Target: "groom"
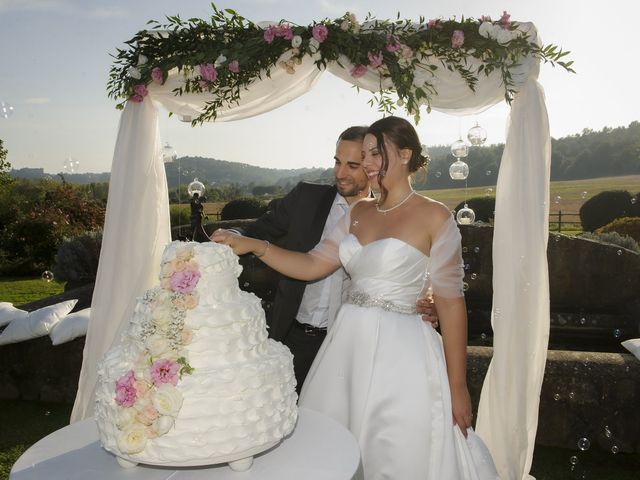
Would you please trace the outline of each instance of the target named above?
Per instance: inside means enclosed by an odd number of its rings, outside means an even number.
[[[341,133],[336,144],[334,169],[335,185],[326,185],[302,182],[283,198],[273,203],[268,212],[240,232],[244,235],[273,242],[289,250],[304,252],[311,250],[320,240],[330,233],[352,203],[371,195],[368,179],[362,167],[362,143],[368,127],[354,126]],[[347,279],[344,270],[340,268],[328,277],[314,282],[305,282],[281,276],[277,288],[274,302],[267,319],[270,329],[270,337],[283,343],[291,350],[294,358],[294,369],[299,392],[312,363],[342,303],[342,294]],[[419,312],[425,314],[422,318],[437,324],[435,313],[428,304],[418,304]]]

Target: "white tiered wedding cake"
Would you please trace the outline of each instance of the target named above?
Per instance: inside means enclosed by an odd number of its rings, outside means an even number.
[[[118,344],[105,355],[99,367],[99,378],[96,393],[96,419],[101,441],[105,449],[115,454],[122,465],[141,463],[170,466],[194,466],[229,462],[232,468],[240,470],[249,468],[252,456],[271,447],[292,431],[297,418],[296,395],[291,353],[281,344],[267,338],[264,312],[257,296],[239,290],[237,278],[241,270],[237,257],[229,247],[213,243],[193,243],[171,242],[163,254],[159,286],[147,291],[138,301],[129,326]]]

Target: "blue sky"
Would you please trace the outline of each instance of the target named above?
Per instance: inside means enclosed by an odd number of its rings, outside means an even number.
[[[9,119],[0,118],[0,134],[14,168],[41,167],[52,174],[61,171],[68,156],[79,161],[79,172],[109,172],[119,117],[113,101],[106,97],[106,84],[112,53],[152,19],[162,20],[165,15],[208,17],[211,2],[203,0],[109,0],[0,0],[0,99],[16,109]],[[640,3],[622,0],[600,1],[589,0],[560,2],[556,0],[520,1],[389,0],[219,0],[218,7],[233,8],[252,21],[287,19],[303,25],[325,17],[335,18],[350,10],[362,20],[369,11],[379,18],[394,17],[399,10],[404,18],[492,15],[495,19],[506,9],[515,21],[534,21],[545,43],[554,43],[572,51],[577,76],[543,65],[540,79],[546,90],[552,136],[559,137],[586,129],[625,125],[640,118],[640,96],[637,92],[638,65],[630,51],[635,50],[637,38],[625,20],[640,17]],[[180,155],[199,155],[275,168],[326,167],[331,166],[335,137],[348,125],[370,123],[380,116],[366,104],[371,95],[366,92],[357,93],[345,83],[326,73],[312,92],[277,110],[252,119],[193,128],[161,112],[162,138],[172,144]],[[477,120],[488,130],[490,144],[503,141],[508,106],[501,104],[477,117],[456,118],[438,114],[425,115],[417,128],[424,144],[451,144]]]

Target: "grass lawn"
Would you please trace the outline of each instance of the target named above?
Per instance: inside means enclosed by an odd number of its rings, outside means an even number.
[[[10,302],[14,305],[20,305],[32,302],[50,296],[62,293],[64,289],[64,283],[59,283],[55,281],[49,282],[44,281],[39,277],[0,277],[0,302]]]
[[[0,423],[2,430],[0,437],[0,480],[6,480],[13,465],[24,451],[35,442],[52,432],[67,425],[72,406],[68,404],[50,404],[22,401],[10,401],[2,400],[0,404]],[[532,473],[538,480],[588,479],[599,480],[636,480],[640,471],[640,456],[632,454],[614,454],[593,448],[585,452],[581,452],[557,448],[537,446],[534,455]],[[572,471],[570,458],[574,455],[578,460]]]

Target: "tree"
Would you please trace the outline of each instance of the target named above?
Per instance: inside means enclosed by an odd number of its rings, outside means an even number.
[[[8,172],[11,170],[11,165],[9,161],[7,161],[7,157],[8,151],[3,148],[3,141],[4,140],[0,139],[0,187],[1,187],[11,182],[12,180]]]

